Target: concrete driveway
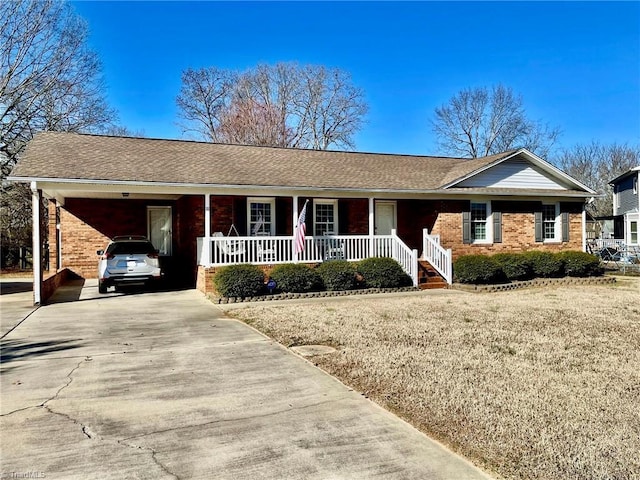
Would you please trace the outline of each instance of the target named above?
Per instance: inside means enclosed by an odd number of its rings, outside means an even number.
[[[196,291],[185,291],[98,296],[95,285],[76,284],[58,293],[56,303],[37,309],[2,339],[1,412],[2,445],[1,478],[19,478],[76,479],[170,478],[189,479],[353,479],[357,478],[476,479],[487,478],[482,472],[301,358],[238,321],[224,318],[224,314]],[[2,303],[12,294],[2,295]]]

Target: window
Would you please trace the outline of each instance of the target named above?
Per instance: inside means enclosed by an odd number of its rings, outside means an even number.
[[[490,202],[471,201],[470,204],[470,209],[462,212],[462,229],[463,243],[468,244],[476,243],[479,244],[490,244],[495,241],[502,242],[502,218],[499,211],[494,218]],[[494,226],[491,222],[495,222]]]
[[[629,244],[637,245],[638,243],[638,222],[636,221],[631,221],[629,224]]]
[[[337,200],[314,200],[314,235],[319,236],[325,235],[328,232],[336,235],[338,231]]]
[[[637,176],[633,178],[633,194],[637,194],[638,192],[638,176]]]
[[[471,235],[472,241],[482,241],[487,240],[487,221],[488,215],[486,203],[471,203]]]
[[[248,232],[250,236],[261,235],[275,235],[275,198],[248,198],[248,205],[247,213],[248,217]]]
[[[543,205],[542,208],[543,232],[543,240],[555,240],[556,236],[556,205]]]

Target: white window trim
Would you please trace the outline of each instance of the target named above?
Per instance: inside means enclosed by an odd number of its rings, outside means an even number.
[[[560,202],[555,202],[553,203],[543,203],[543,205],[553,205],[555,208],[554,236],[554,238],[544,238],[544,215],[542,220],[543,238],[543,243],[562,243],[562,217],[560,213]]]
[[[340,232],[337,231],[339,227],[338,208],[338,199],[317,199],[313,198],[313,232],[315,236],[316,224],[316,218],[317,220],[316,209],[317,205],[323,204],[326,205],[333,205],[334,213],[334,220],[335,230],[332,234],[336,235]]]
[[[487,212],[485,224],[486,238],[481,240],[472,239],[472,244],[486,245],[487,244],[493,244],[493,218],[491,204],[491,200],[473,200],[473,198],[470,202],[470,211],[472,210],[471,205],[474,204],[486,204],[486,212]],[[473,221],[470,217],[471,227],[472,232],[473,230]]]
[[[635,246],[640,245],[640,214],[627,214],[625,220],[626,225],[625,226],[625,244]],[[632,242],[631,233],[631,225],[634,221],[637,225],[637,242]]]
[[[269,235],[275,235],[276,219],[276,214],[275,197],[247,197],[247,235],[253,236],[252,232],[251,223],[251,204],[256,203],[271,204],[271,223],[270,228]]]

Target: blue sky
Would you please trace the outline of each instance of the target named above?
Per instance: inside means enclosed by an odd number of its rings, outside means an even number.
[[[181,138],[175,102],[183,69],[214,66],[243,70],[261,63],[292,61],[338,67],[351,73],[354,83],[365,91],[370,110],[366,125],[355,138],[358,151],[422,154],[438,154],[429,122],[435,109],[464,88],[502,83],[522,95],[528,116],[561,127],[560,148],[593,141],[640,144],[640,2],[453,2],[73,2],[76,12],[89,23],[91,47],[101,56],[110,105],[118,110],[121,124],[148,137]]]

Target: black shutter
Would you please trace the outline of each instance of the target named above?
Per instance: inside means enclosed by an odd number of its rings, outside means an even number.
[[[561,214],[562,228],[562,242],[568,242],[569,240],[569,212],[562,212]]]
[[[472,243],[471,238],[471,211],[463,211],[462,214],[463,244],[468,244]]]
[[[502,212],[492,212],[493,218],[493,243],[502,243]]]
[[[542,217],[542,212],[540,211],[535,211],[534,214],[534,222],[535,228],[534,226],[535,234],[535,241],[538,242],[543,242],[543,238]]]

